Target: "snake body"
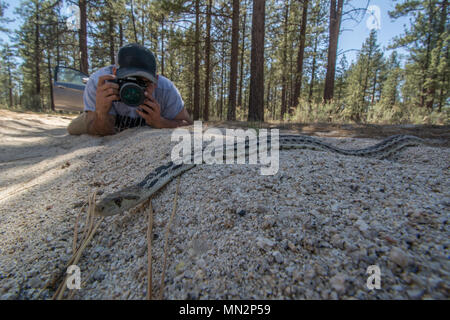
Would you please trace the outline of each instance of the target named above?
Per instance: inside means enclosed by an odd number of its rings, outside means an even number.
[[[95,207],[95,214],[102,216],[108,216],[118,214],[130,209],[142,203],[157,192],[173,179],[196,166],[194,163],[189,164],[185,163],[180,164],[176,164],[171,161],[155,169],[140,182],[108,195],[98,202]],[[315,150],[328,151],[344,155],[364,157],[370,157],[378,159],[385,159],[395,154],[406,147],[415,146],[425,141],[417,137],[408,135],[394,135],[372,146],[360,149],[342,149],[328,144],[316,138],[308,136],[292,135],[279,135],[279,150],[294,149],[310,149]],[[233,151],[236,159],[237,151],[237,145],[235,142]],[[245,146],[246,155],[248,155],[249,145],[247,140]],[[267,149],[270,149],[270,135],[268,139]],[[191,156],[193,160],[193,150]],[[257,146],[259,149],[259,142]],[[228,151],[225,147],[224,150]]]

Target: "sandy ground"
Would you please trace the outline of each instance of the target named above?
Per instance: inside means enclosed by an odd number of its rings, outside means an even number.
[[[260,176],[256,166],[200,166],[181,176],[177,212],[171,231],[163,298],[168,299],[411,299],[449,299],[450,279],[448,218],[450,205],[449,148],[421,146],[405,150],[396,161],[364,159],[306,150],[280,152],[280,173],[268,177]],[[71,118],[67,116],[15,113],[0,109],[0,299],[49,299],[54,292],[58,283],[41,292],[45,284],[62,273],[71,255],[75,221],[89,194],[95,190],[104,195],[140,181],[153,169],[166,162],[170,151],[170,130],[130,129],[112,137],[69,136],[65,129]],[[145,299],[147,283],[147,213],[137,212],[106,218],[79,263],[84,286],[74,294],[74,299]],[[152,201],[155,212],[153,259],[153,297],[159,296],[165,229],[171,213],[176,186],[175,180],[155,196]],[[378,142],[373,139],[357,139],[354,130],[348,130],[339,138],[342,127],[323,128],[315,133],[327,142],[343,147],[367,146]],[[367,266],[379,265],[382,276],[381,290],[370,290],[366,288]],[[448,129],[435,127],[417,131],[418,136],[448,139]],[[417,130],[411,126],[399,130]],[[304,132],[313,133],[310,125]],[[399,133],[390,128],[387,133]],[[82,209],[82,222],[86,214]]]

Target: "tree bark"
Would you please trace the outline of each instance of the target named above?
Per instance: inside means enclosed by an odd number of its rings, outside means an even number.
[[[163,17],[162,16],[161,25],[161,74],[164,75],[165,61],[165,53],[164,40],[165,35],[164,22],[165,18]]]
[[[80,18],[79,40],[79,44],[81,56],[80,67],[81,71],[89,75],[88,68],[89,67],[88,60],[87,37],[87,7],[86,0],[79,0]]]
[[[47,48],[47,60],[48,76],[50,92],[50,106],[52,111],[55,111],[54,99],[53,92],[53,85],[52,72],[51,63],[50,48]]]
[[[336,0],[331,0],[330,9],[329,32],[329,44],[328,48],[327,69],[325,82],[324,95],[324,101],[328,102],[333,99],[334,93],[334,85],[336,64],[337,50],[341,19],[342,16],[343,0],[338,0],[336,5]]]
[[[239,87],[238,104],[240,108],[244,109],[243,103],[243,99],[244,69],[244,63],[245,43],[246,19],[247,15],[245,11],[243,18],[243,23],[242,38],[241,47],[240,68],[240,82]],[[246,7],[246,2],[244,2],[244,6]]]
[[[142,3],[141,12],[141,36],[142,34],[141,41],[141,45],[145,46],[145,36],[146,30],[145,32],[146,27],[145,18],[145,2]]]
[[[432,82],[431,80],[431,85],[427,88],[426,93],[426,108],[431,111],[433,108],[435,99],[436,87],[436,81],[438,77],[437,71],[433,70],[431,76]],[[439,21],[439,26],[437,32],[437,36],[440,37],[445,30],[445,25],[447,18],[448,20],[448,15],[447,11],[448,1],[444,0],[442,3]],[[439,55],[436,65],[439,65],[442,48],[443,44],[441,39],[436,39]]]
[[[312,100],[313,92],[315,77],[316,61],[317,51],[318,41],[318,37],[315,37],[314,42],[313,57],[311,75],[311,80],[309,94],[308,98],[309,106],[309,110],[311,113],[311,104]]]
[[[224,96],[225,86],[224,81],[225,83],[225,73],[224,69],[225,63],[225,46],[223,41],[222,43],[222,48],[221,53],[222,51],[221,74],[221,90],[220,95],[219,114],[219,118],[221,121],[223,114]]]
[[[282,68],[282,85],[281,108],[281,120],[283,120],[286,112],[287,106],[287,98],[286,77],[287,69],[286,71],[287,59],[287,45],[288,39],[287,41],[288,29],[289,7],[288,3],[285,5],[284,18],[284,27],[283,31],[284,35],[283,54],[282,61],[283,61]]]
[[[12,78],[10,61],[9,50],[9,46],[7,45],[6,44],[8,52],[7,61],[8,79],[9,104],[9,106],[11,109],[13,105],[13,101],[12,82]]]
[[[240,18],[239,13],[240,7],[239,9],[240,0],[233,0],[233,6],[232,29],[232,37],[231,52],[230,75],[229,100],[227,118],[227,120],[232,121],[236,120],[236,102],[237,80],[237,75],[239,48],[239,20]]]
[[[250,86],[249,106],[248,121],[264,121],[264,46],[265,24],[265,0],[253,0],[252,34],[251,63]]]
[[[200,64],[200,59],[199,55],[200,47],[200,7],[199,0],[195,0],[195,12],[196,16],[195,31],[194,67],[194,107],[193,116],[194,120],[198,120],[200,116],[200,76],[199,72]]]
[[[35,52],[34,51],[35,60],[35,69],[36,75],[35,82],[35,93],[37,100],[38,105],[37,108],[41,110],[41,95],[40,97],[41,90],[40,67],[41,56],[40,41],[40,24],[39,26],[40,18],[39,13],[40,9],[38,0],[37,2],[36,0],[36,10],[35,33],[34,46]]]
[[[131,14],[132,24],[133,28],[134,36],[135,43],[138,43],[138,41],[136,27],[134,12],[134,3],[133,5],[134,0],[132,0],[130,1],[131,9]]]
[[[291,111],[297,107],[299,98],[301,93],[303,70],[304,52],[305,48],[306,30],[307,18],[308,0],[303,0],[302,19],[301,23],[300,38],[300,43],[297,58],[297,69],[295,81],[294,93]]]
[[[114,33],[114,22],[112,9],[111,8],[109,12],[108,23],[109,43],[109,51],[111,65],[115,63],[115,52]]]
[[[122,22],[119,22],[119,47],[120,49],[123,45],[123,29]]]
[[[204,103],[205,103],[203,111],[203,117],[204,121],[209,121],[209,115],[210,81],[210,77],[211,69],[210,62],[211,40],[211,20],[212,0],[208,0],[208,4],[206,22],[206,30],[205,53],[205,63],[206,67],[205,82]]]

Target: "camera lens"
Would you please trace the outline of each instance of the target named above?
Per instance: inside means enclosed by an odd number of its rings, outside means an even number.
[[[145,98],[144,95],[144,90],[138,85],[134,83],[128,82],[124,84],[123,85],[120,90],[120,98],[122,102],[130,106],[138,106],[142,104]]]

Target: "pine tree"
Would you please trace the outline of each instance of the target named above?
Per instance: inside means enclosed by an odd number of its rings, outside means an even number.
[[[389,13],[391,17],[396,18],[410,15],[413,19],[410,27],[402,36],[394,38],[393,48],[402,47],[406,47],[409,51],[410,55],[406,75],[406,82],[419,90],[414,94],[411,90],[411,102],[420,107],[425,107],[430,111],[435,107],[437,101],[445,101],[448,97],[448,90],[444,89],[449,87],[448,77],[443,74],[450,74],[450,67],[447,62],[449,38],[448,0],[423,0],[419,1],[405,1],[396,5],[395,10]],[[439,98],[439,94],[445,94]]]
[[[264,121],[264,59],[265,11],[265,0],[253,0],[252,34],[251,65],[251,70],[250,95],[249,106],[248,121]]]
[[[350,68],[345,101],[346,104],[344,112],[351,121],[360,122],[365,119],[370,106],[373,102],[376,91],[380,89],[378,76],[383,64],[383,55],[377,43],[377,37],[376,30],[372,30],[369,36],[364,43],[356,61]]]
[[[329,42],[328,51],[327,68],[327,72],[325,81],[324,98],[325,101],[329,101],[333,98],[334,94],[334,86],[335,72],[337,52],[338,41],[340,30],[343,6],[343,0],[330,0],[330,10],[329,33]]]
[[[398,56],[396,51],[394,51],[389,58],[387,65],[387,74],[386,79],[383,84],[382,94],[380,100],[383,106],[392,107],[399,102],[399,89],[402,75],[401,72],[400,64],[398,60]]]
[[[0,77],[2,85],[8,89],[0,92],[2,94],[1,98],[11,109],[14,105],[13,97],[14,99],[13,90],[14,90],[13,77],[16,68],[16,64],[14,60],[14,53],[13,49],[8,45],[10,44],[5,44],[3,48],[0,52]]]

